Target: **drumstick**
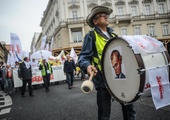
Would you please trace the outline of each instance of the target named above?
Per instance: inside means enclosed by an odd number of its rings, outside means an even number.
[[[94,75],[94,71],[92,71],[90,77],[89,76],[89,81],[91,81]]]
[[[93,90],[94,84],[93,86],[92,80],[94,73],[94,71],[92,71],[90,75],[89,80],[84,81],[81,86],[81,90],[85,93],[89,93]]]

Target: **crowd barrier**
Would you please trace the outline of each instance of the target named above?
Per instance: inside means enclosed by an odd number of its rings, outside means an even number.
[[[56,82],[66,80],[66,76],[64,74],[63,69],[63,65],[59,65],[57,66],[52,66],[53,73],[50,77],[50,82]],[[42,84],[43,82],[43,80],[41,72],[38,67],[34,67],[32,70],[32,76],[33,74],[32,79],[32,85]],[[21,87],[22,85],[22,80],[19,78],[18,77],[17,69],[14,69],[13,72],[14,88]]]

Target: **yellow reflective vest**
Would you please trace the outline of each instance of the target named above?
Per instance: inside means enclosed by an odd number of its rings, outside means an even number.
[[[42,76],[45,76],[46,74],[45,67],[46,66],[42,65],[42,71],[41,69]],[[47,62],[48,67],[51,75],[52,71],[50,63]]]
[[[101,71],[101,59],[103,51],[104,48],[108,40],[107,40],[100,35],[96,33],[98,32],[94,31],[95,37],[95,42],[96,48],[98,55],[98,57],[93,57],[93,62],[92,63],[95,67],[97,64],[98,69]],[[115,37],[114,33],[113,35],[112,33],[112,37]]]

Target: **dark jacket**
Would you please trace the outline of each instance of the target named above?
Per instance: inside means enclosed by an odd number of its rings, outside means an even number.
[[[95,39],[93,35],[92,37],[92,34],[89,33],[91,32],[87,33],[84,39],[84,40],[81,52],[80,51],[78,63],[79,63],[81,69],[86,73],[87,73],[87,67],[92,64],[92,59],[94,55],[95,57],[98,56],[95,43]],[[105,85],[101,71],[100,73],[99,71],[95,77],[93,77],[93,81],[96,88],[101,88],[105,87]],[[106,39],[110,39],[106,37],[98,27],[95,27],[95,31],[101,36]],[[111,28],[107,27],[107,30],[110,35],[110,36],[112,36],[111,33],[112,35],[113,31]]]
[[[75,70],[76,72],[76,69],[74,61],[72,60],[69,62],[67,59],[64,63],[64,71],[63,69],[64,73],[65,73],[73,72]]]
[[[20,78],[23,78],[23,80],[32,79],[32,71],[31,66],[30,64],[30,68],[27,69],[25,63],[23,62],[21,63],[20,64],[18,71],[19,72],[18,75]]]

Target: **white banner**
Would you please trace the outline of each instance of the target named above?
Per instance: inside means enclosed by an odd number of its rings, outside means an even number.
[[[53,73],[50,78],[50,82],[55,82],[59,81],[66,80],[66,76],[64,74],[63,69],[63,65],[59,65],[57,66],[52,66],[53,72]],[[32,76],[33,74],[32,81],[32,85],[41,84],[43,83],[43,78],[41,72],[38,67],[34,67],[32,71]],[[13,72],[14,88],[20,87],[22,86],[22,82],[18,77],[17,69],[14,69]]]
[[[131,47],[132,45],[132,48],[135,54],[139,54],[140,53],[141,55],[145,55],[149,53],[159,53],[167,50],[165,48],[163,44],[163,43],[157,40],[156,39],[149,36],[143,35],[136,35],[134,36],[122,36],[122,38],[124,38],[130,45]]]
[[[148,70],[149,77],[149,81],[151,86],[151,92],[153,101],[155,105],[156,109],[158,109],[165,106],[170,105],[170,88],[168,72],[167,67],[161,67],[163,68],[155,69]]]
[[[11,49],[13,55],[14,53],[15,55],[18,60],[16,61],[22,61],[23,55],[23,53],[21,43],[19,37],[18,38],[17,34],[13,33],[10,33]]]

